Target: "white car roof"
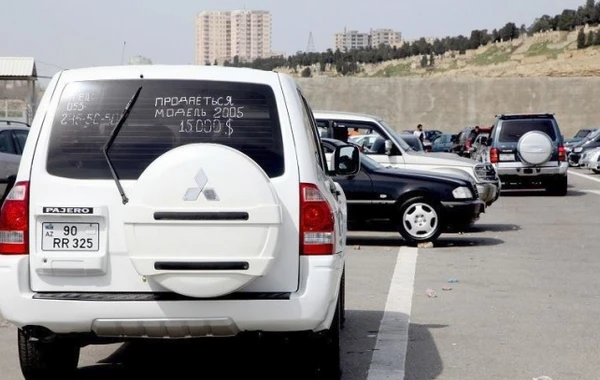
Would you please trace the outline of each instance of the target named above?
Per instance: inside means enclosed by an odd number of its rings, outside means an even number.
[[[275,72],[248,68],[194,65],[124,65],[122,66],[105,66],[71,69],[65,70],[55,75],[61,75],[61,81],[95,80],[110,79],[120,79],[143,76],[144,79],[191,79],[221,80],[241,82],[264,83],[273,83],[286,75]]]
[[[380,117],[368,114],[350,112],[338,111],[314,110],[313,113],[315,118],[330,118],[337,119],[342,118],[346,120],[361,121],[377,121],[382,120]]]

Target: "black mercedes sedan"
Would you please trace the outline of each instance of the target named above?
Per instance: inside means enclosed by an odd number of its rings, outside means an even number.
[[[476,185],[465,178],[413,170],[387,168],[361,152],[361,168],[358,174],[351,176],[334,176],[333,178],[342,188],[346,197],[349,230],[377,230],[374,226],[394,227],[409,244],[435,241],[442,232],[459,232],[465,230],[479,219],[481,213],[485,212],[485,205],[478,197]],[[337,146],[348,145],[341,141],[328,138],[321,138],[324,150],[330,165],[332,154]]]

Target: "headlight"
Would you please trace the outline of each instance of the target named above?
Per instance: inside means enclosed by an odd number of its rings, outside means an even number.
[[[583,148],[582,147],[578,147],[574,149],[573,152],[578,153],[579,153],[583,151]]]
[[[469,188],[465,187],[458,187],[452,191],[454,198],[459,199],[468,199],[473,198],[473,194]]]

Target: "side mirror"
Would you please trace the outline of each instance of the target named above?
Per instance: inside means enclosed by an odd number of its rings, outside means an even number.
[[[386,140],[385,143],[385,151],[386,155],[390,155],[393,147],[393,144],[391,140]]]
[[[333,158],[333,170],[336,175],[344,175],[342,176],[356,175],[360,170],[360,155],[358,147],[349,145],[345,145],[337,148],[334,153]]]

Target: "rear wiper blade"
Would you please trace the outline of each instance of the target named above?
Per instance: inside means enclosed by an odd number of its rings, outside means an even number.
[[[103,148],[104,156],[109,166],[111,173],[122,199],[123,204],[127,204],[128,200],[121,185],[120,180],[118,174],[117,174],[108,154],[108,152],[112,146],[121,129],[124,124],[137,100],[142,89],[142,86],[140,86],[125,107],[117,124],[111,133],[108,140],[105,144]]]

